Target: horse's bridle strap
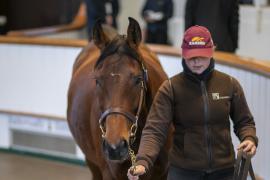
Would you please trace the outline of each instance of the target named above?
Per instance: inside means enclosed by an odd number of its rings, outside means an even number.
[[[103,112],[99,120],[99,124],[103,124],[103,122],[106,118],[108,116],[112,114],[120,114],[124,116],[132,122],[130,123],[136,123],[136,116],[135,116],[127,111],[124,110],[124,109],[117,107],[115,108],[110,108]]]

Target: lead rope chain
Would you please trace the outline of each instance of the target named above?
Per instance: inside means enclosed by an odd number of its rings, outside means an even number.
[[[136,164],[136,157],[134,152],[130,147],[129,145],[128,151],[131,159],[132,166],[130,170],[130,173],[133,174],[133,173],[136,169],[135,162]]]

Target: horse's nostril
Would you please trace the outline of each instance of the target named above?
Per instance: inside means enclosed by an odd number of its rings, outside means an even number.
[[[128,144],[126,140],[121,140],[121,143],[120,141],[119,146],[120,150],[121,148],[125,148],[129,145]]]
[[[108,143],[105,139],[103,142],[103,150],[107,155],[109,159],[114,160],[121,160],[126,158],[128,153],[128,142],[125,140],[124,139],[120,140],[117,144],[112,144]]]
[[[124,140],[122,140],[117,144],[109,144],[105,139],[103,142],[103,148],[110,150],[120,150],[124,148],[127,148],[128,147],[128,143],[127,141],[123,139]]]

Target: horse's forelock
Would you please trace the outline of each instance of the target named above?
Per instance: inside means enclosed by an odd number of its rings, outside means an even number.
[[[95,69],[109,56],[117,53],[119,56],[126,55],[136,60],[140,63],[141,63],[142,59],[138,51],[134,49],[129,46],[126,39],[126,36],[122,35],[118,35],[112,40],[105,49],[101,51],[101,54],[94,67]]]

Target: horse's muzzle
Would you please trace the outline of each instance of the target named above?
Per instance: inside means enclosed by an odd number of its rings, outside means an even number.
[[[105,140],[107,139],[103,139],[103,151],[106,155],[109,160],[113,160],[122,161],[126,159],[128,155],[128,143],[125,139],[121,139],[118,144],[110,144]]]

